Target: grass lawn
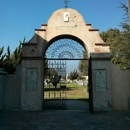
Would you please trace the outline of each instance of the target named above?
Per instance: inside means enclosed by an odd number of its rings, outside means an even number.
[[[75,99],[80,100],[80,99],[84,100],[89,98],[89,96],[87,92],[87,86],[84,86],[84,87],[75,83],[69,83],[65,85],[67,86],[66,89],[66,95],[67,99]]]
[[[66,89],[66,99],[69,100],[85,100],[89,98],[89,96],[87,92],[87,86],[84,86],[84,87],[75,83],[69,83],[65,84],[66,86],[65,91]],[[47,92],[48,93],[50,94],[50,97],[53,97],[54,93],[58,92],[59,91],[61,90],[59,88],[58,90],[56,89],[52,86],[51,89],[46,89],[45,88],[45,92],[48,96]],[[44,87],[46,88],[48,86]],[[63,93],[62,91],[61,93]]]

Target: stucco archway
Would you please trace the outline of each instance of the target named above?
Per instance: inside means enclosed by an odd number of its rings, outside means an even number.
[[[99,54],[103,54],[103,55],[99,56],[99,58],[103,59],[105,57],[106,60],[106,58],[104,55],[103,53],[109,53],[109,48],[100,37],[98,31],[98,29],[93,29],[90,24],[86,24],[81,14],[77,11],[73,9],[68,8],[64,8],[58,10],[53,13],[49,19],[47,24],[42,24],[42,27],[39,29],[35,29],[35,33],[34,35],[28,43],[24,44],[23,45],[23,52],[22,57],[23,55],[22,70],[22,75],[21,96],[21,104],[22,110],[42,110],[43,100],[43,78],[44,76],[42,72],[43,72],[43,64],[45,51],[52,42],[54,40],[58,39],[62,37],[69,37],[75,39],[81,43],[85,48],[87,50],[89,57],[92,53],[97,54],[96,57],[98,57],[98,53]],[[31,74],[34,74],[35,79],[31,77]],[[96,102],[101,102],[100,98],[99,101],[97,99]],[[98,107],[98,108],[102,105],[102,101]],[[106,66],[103,67],[106,69]]]

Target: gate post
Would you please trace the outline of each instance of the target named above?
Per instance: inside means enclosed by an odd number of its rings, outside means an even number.
[[[91,57],[91,63],[92,61],[91,65],[92,69],[91,67],[92,81],[91,80],[92,84],[92,94],[93,102],[92,100],[93,104],[93,111],[108,111],[112,110],[112,104],[111,99],[112,101],[111,96],[112,96],[111,91],[111,73],[110,58],[110,54],[108,53],[90,53]]]
[[[0,70],[0,109],[3,109],[4,103],[4,87],[5,81],[5,77],[7,73],[8,72],[5,72],[1,67]]]

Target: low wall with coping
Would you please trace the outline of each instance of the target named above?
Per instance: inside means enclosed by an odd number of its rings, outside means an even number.
[[[111,63],[111,80],[112,88],[111,86],[112,92],[112,106],[113,110],[128,110],[128,97],[130,97],[130,70],[121,70],[117,67]]]
[[[121,70],[110,62],[108,54],[92,54],[92,65],[93,85],[93,101],[94,111],[114,110],[128,110],[128,97],[130,97],[130,70]],[[21,66],[20,65],[17,69],[16,74],[11,75],[9,74],[5,74],[5,79],[3,85],[5,86],[1,87],[4,89],[0,92],[2,92],[1,108],[6,109],[21,109],[21,102],[22,104],[21,95],[21,78],[22,74],[21,70]],[[106,88],[98,88],[97,84],[98,85],[97,77],[96,77],[98,73],[102,73],[106,74]],[[100,80],[103,81],[103,80],[104,79]]]
[[[128,97],[130,97],[130,70],[121,70],[116,66],[110,62],[110,58],[109,53],[91,53],[92,63],[92,78],[93,96],[93,103],[94,111],[98,111],[113,110],[128,110]]]
[[[21,66],[18,66],[17,69],[16,74],[7,74],[6,77],[4,89],[4,104],[3,109],[20,109],[20,104],[21,100],[20,102],[21,92],[20,94],[21,90]]]

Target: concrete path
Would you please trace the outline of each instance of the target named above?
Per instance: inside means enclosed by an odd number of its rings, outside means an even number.
[[[125,111],[120,111],[104,112],[96,113],[93,115],[89,112],[86,110],[58,110],[52,111],[46,110],[48,111],[33,112],[13,111],[0,111],[0,130],[130,130],[130,121],[127,117],[127,112]]]
[[[89,103],[87,101],[79,100],[66,100],[67,111],[68,110],[88,110],[89,108]]]

